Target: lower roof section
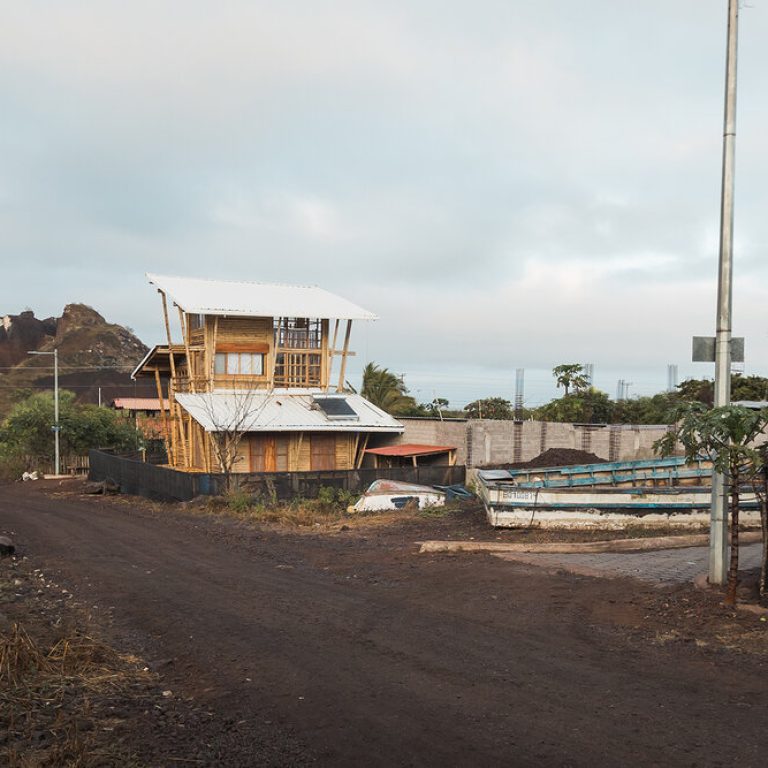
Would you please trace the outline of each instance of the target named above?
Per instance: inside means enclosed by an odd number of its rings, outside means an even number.
[[[302,431],[325,432],[363,432],[402,433],[405,426],[358,394],[327,394],[319,390],[295,390],[220,390],[210,393],[179,393],[174,396],[181,407],[208,432],[236,431],[241,432],[291,432]],[[329,398],[345,402],[344,417],[336,417],[326,405]]]
[[[164,398],[162,402],[157,398],[123,397],[113,399],[112,404],[113,408],[120,410],[127,410],[131,411],[136,410],[155,410],[159,411],[163,409],[168,410],[169,406],[169,400]]]
[[[392,446],[385,446],[377,448],[367,449],[366,453],[380,456],[401,457],[407,457],[433,455],[444,453],[456,450],[456,446],[443,446],[420,444],[400,444]]]

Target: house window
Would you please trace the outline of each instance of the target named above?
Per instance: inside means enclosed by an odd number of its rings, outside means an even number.
[[[242,352],[218,352],[215,356],[215,364],[214,369],[216,375],[239,376],[264,376],[264,353]]]
[[[204,315],[200,314],[188,314],[189,320],[189,327],[190,331],[192,331],[203,328],[204,324]]]
[[[275,383],[281,386],[291,386],[302,387],[321,386],[321,355],[307,352],[291,352],[276,354],[275,375]]]
[[[275,318],[274,323],[275,345],[276,350],[275,365],[275,384],[279,386],[294,387],[308,387],[321,385],[323,336],[323,321],[318,319],[298,318]]]
[[[275,340],[276,346],[294,351],[310,349],[319,350],[322,346],[322,321],[317,319],[297,318],[278,318],[274,320]]]

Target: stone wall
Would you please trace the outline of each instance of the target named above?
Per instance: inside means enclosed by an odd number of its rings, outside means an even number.
[[[425,418],[401,418],[406,430],[395,442],[456,446],[457,450],[457,463],[472,466],[528,461],[550,448],[567,448],[587,451],[607,460],[633,460],[653,457],[652,444],[667,431],[666,425],[578,425],[562,423],[527,421],[520,422],[493,420],[444,420]]]

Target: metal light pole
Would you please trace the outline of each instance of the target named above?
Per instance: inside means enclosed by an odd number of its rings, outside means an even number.
[[[732,287],[735,149],[737,69],[738,8],[739,0],[729,0],[723,147],[719,262],[717,308],[717,320],[715,342],[715,368],[714,407],[721,407],[730,405],[731,344],[732,322]],[[713,584],[726,584],[728,564],[728,526],[726,496],[728,491],[723,474],[713,474],[710,538],[709,581]]]
[[[28,354],[33,355],[51,355],[54,359],[54,425],[53,425],[55,449],[55,475],[60,475],[60,435],[59,412],[59,396],[58,373],[58,349],[55,348],[52,352],[29,351]]]

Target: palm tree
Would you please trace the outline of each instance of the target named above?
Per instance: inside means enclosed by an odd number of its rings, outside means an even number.
[[[562,364],[553,368],[553,375],[556,379],[558,388],[562,386],[564,389],[564,396],[568,396],[571,386],[576,390],[584,389],[589,383],[588,378],[584,372],[584,367],[580,364]]]
[[[402,415],[414,411],[417,407],[414,398],[407,394],[407,389],[403,381],[398,376],[387,369],[378,366],[374,363],[368,363],[363,372],[362,386],[360,394],[376,406],[394,415]]]

